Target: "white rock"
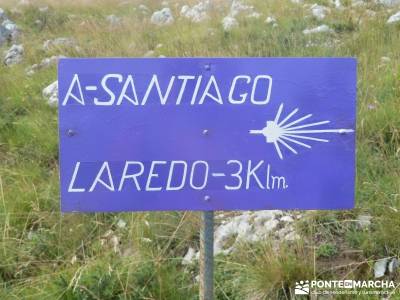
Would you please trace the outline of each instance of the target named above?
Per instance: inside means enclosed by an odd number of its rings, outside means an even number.
[[[138,10],[144,15],[146,15],[150,13],[150,9],[145,5],[144,4],[140,4],[138,7]]]
[[[387,266],[389,259],[390,258],[384,258],[376,261],[374,265],[374,277],[376,278],[380,278],[384,276],[386,271]]]
[[[250,18],[259,19],[261,17],[261,13],[257,12],[253,12],[249,14],[245,17]]]
[[[56,81],[52,83],[45,88],[43,89],[42,93],[43,97],[47,99],[48,104],[52,106],[57,106],[58,104],[58,81]]]
[[[1,23],[0,28],[0,46],[6,40],[15,41],[18,36],[19,32],[18,26],[13,22],[7,19],[6,19]]]
[[[150,57],[154,57],[155,55],[155,51],[154,50],[150,50],[148,51],[142,56],[147,58]]]
[[[43,26],[43,22],[40,20],[38,19],[34,21],[34,24],[38,27],[42,27]]]
[[[335,8],[339,9],[343,7],[340,0],[332,0],[331,2],[334,4]]]
[[[181,16],[187,15],[185,14],[190,10],[191,10],[190,6],[186,4],[183,6],[182,5],[181,12]]]
[[[72,265],[76,263],[77,261],[77,256],[76,255],[72,255],[74,256],[72,257],[70,262]]]
[[[255,7],[243,4],[240,0],[233,0],[231,5],[230,10],[229,16],[234,17],[243,12],[252,13],[254,8]]]
[[[60,48],[64,47],[73,48],[77,49],[77,45],[75,39],[67,37],[61,37],[51,40],[46,40],[43,45],[43,49],[46,51],[48,51],[56,48]]]
[[[275,17],[271,16],[268,16],[266,20],[265,19],[265,23],[269,24],[273,24],[277,22]]]
[[[280,240],[285,240],[286,236],[290,234],[293,231],[291,227],[287,226],[288,227],[283,227],[278,230],[275,232],[275,236]]]
[[[254,236],[251,234],[251,230],[252,226],[249,213],[244,213],[234,217],[226,223],[222,224],[216,228],[215,232],[214,245],[214,252],[217,256],[219,253],[226,254],[230,253],[233,249],[235,243],[239,240],[253,240]],[[234,240],[232,244],[228,244],[233,238]]]
[[[10,32],[7,29],[0,25],[0,46],[2,46],[2,44],[8,40],[11,40],[12,37]]]
[[[388,269],[389,273],[393,273],[398,269],[399,265],[399,260],[398,262],[397,258],[392,258],[389,263],[388,265]]]
[[[250,243],[259,241],[269,237],[272,238],[276,238],[277,243],[279,240],[292,241],[300,239],[300,237],[296,232],[294,226],[290,220],[294,220],[294,216],[282,211],[276,210],[267,210],[263,211],[258,211],[254,212],[246,211],[240,214],[229,217],[224,216],[219,226],[216,227],[214,234],[214,255],[222,254],[225,255],[230,253],[235,250],[239,242],[243,241]],[[195,259],[199,259],[199,252],[195,253],[193,249],[189,248],[187,253],[183,259],[182,264],[189,264]],[[217,221],[222,217],[222,213],[216,216]],[[279,225],[283,226],[277,231]]]
[[[333,33],[334,31],[327,25],[323,24],[323,25],[318,26],[314,28],[308,29],[303,30],[303,34],[307,35],[311,34],[320,33]]]
[[[4,64],[8,66],[17,64],[21,62],[23,58],[24,50],[23,45],[12,45],[12,46],[9,50],[5,52],[4,63]]]
[[[307,43],[305,47],[307,48],[314,47],[318,46],[318,44],[314,42],[309,40],[308,42],[307,40]],[[303,32],[304,34],[304,31]]]
[[[329,8],[317,4],[313,4],[310,9],[312,14],[315,18],[319,20],[323,20],[330,11]]]
[[[124,0],[126,1],[121,1],[118,5],[119,7],[124,6],[130,5],[133,4],[132,1],[128,0]]]
[[[49,9],[49,7],[47,6],[42,6],[44,7],[39,7],[39,9],[38,10],[42,13],[44,13],[48,11]]]
[[[121,24],[121,18],[116,16],[116,15],[111,14],[113,15],[109,15],[106,17],[106,21],[112,26],[117,26]]]
[[[376,0],[376,2],[383,5],[388,7],[392,7],[395,6],[400,5],[400,0]]]
[[[366,3],[362,0],[352,0],[352,4],[350,4],[354,7],[362,7],[366,5]]]
[[[289,223],[294,221],[294,219],[290,216],[283,216],[280,220],[284,222],[289,222]]]
[[[392,60],[388,57],[384,56],[382,57],[381,58],[381,62],[384,63],[388,63]]]
[[[371,222],[372,216],[368,215],[359,215],[357,218],[357,222],[361,228],[368,228],[371,224]]]
[[[119,254],[121,253],[119,245],[120,245],[120,238],[118,236],[114,235],[112,235],[110,239],[110,243],[112,246],[114,253],[119,253]]]
[[[26,69],[26,75],[28,76],[32,76],[35,72],[32,68],[37,66],[37,64],[35,64],[30,67]]]
[[[173,23],[174,21],[174,19],[171,11],[170,8],[166,7],[167,8],[164,8],[159,11],[154,12],[151,17],[150,21],[154,24],[160,26],[169,25]]]
[[[32,4],[30,0],[20,0],[17,5],[20,6],[28,6]]]
[[[62,55],[58,55],[56,56],[52,56],[49,58],[47,58],[43,59],[39,65],[40,68],[43,68],[48,67],[55,64],[59,61],[59,59],[65,58],[67,57]]]
[[[121,228],[125,228],[127,224],[123,219],[119,219],[116,225],[117,225],[117,227]]]
[[[387,19],[387,24],[389,24],[396,23],[400,21],[400,11],[395,14],[389,17],[388,21]]]
[[[198,23],[206,20],[209,19],[208,12],[211,6],[210,0],[205,0],[201,2],[200,2],[192,7],[185,5],[181,8],[180,15],[186,18],[191,20],[193,22]]]
[[[286,241],[295,241],[300,239],[300,236],[296,233],[293,231],[290,232],[284,236],[286,237],[282,238]]]
[[[265,223],[271,220],[276,220],[274,219],[280,216],[280,211],[274,210],[264,210],[262,211],[258,211],[254,216],[254,224],[257,226],[264,226]]]
[[[34,231],[30,230],[29,231],[27,235],[27,239],[30,240],[31,240],[35,237],[36,233]]]
[[[0,9],[0,22],[1,22],[7,19],[7,17],[4,10],[1,8]]]
[[[17,30],[18,29],[17,25],[13,22],[7,19],[2,22],[2,26],[8,30],[12,32]]]
[[[223,28],[225,31],[229,31],[233,29],[238,27],[239,25],[238,21],[233,17],[229,16],[227,16],[223,18],[222,23]]]
[[[304,0],[291,0],[292,3],[297,4],[303,4]]]
[[[216,228],[215,233],[215,239],[214,250],[216,254],[220,253],[227,254],[234,250],[237,242],[241,241],[252,242],[260,241],[276,230],[276,229],[280,223],[279,218],[283,212],[276,210],[274,211],[243,212],[241,215],[237,215],[228,219]],[[285,236],[289,233],[294,231],[293,225],[289,223],[285,223],[282,229],[285,230]]]
[[[185,16],[188,11],[191,10],[190,6],[185,4],[186,5],[183,5],[180,12],[181,16]]]
[[[368,9],[366,9],[365,12],[366,16],[371,18],[376,16],[376,12],[372,10]]]
[[[276,229],[279,224],[279,221],[275,219],[272,219],[265,222],[264,222],[262,226],[257,226],[257,224],[255,224],[256,229],[257,227],[260,228],[261,231],[265,231],[265,233],[269,233]],[[256,237],[254,240],[256,241],[260,239]],[[265,235],[264,233],[261,235]]]
[[[35,72],[41,69],[47,68],[51,66],[56,64],[61,58],[66,58],[65,56],[61,55],[57,56],[52,56],[49,58],[44,58],[39,64],[35,64],[30,67],[26,69],[26,74],[29,76],[33,75]]]
[[[196,255],[196,251],[191,247],[190,247],[187,252],[185,256],[183,257],[182,261],[182,265],[187,265],[192,264],[194,259],[195,259]]]

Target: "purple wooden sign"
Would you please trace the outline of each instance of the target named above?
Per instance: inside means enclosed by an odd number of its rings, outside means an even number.
[[[144,59],[113,58],[109,59],[61,59],[59,65],[59,115],[61,194],[61,207],[62,211],[213,210],[298,209],[348,209],[354,207],[356,84],[356,60],[351,58],[178,58]]]

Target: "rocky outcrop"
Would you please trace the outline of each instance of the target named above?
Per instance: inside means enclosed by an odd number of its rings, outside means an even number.
[[[174,18],[170,9],[170,8],[167,7],[153,13],[150,20],[151,22],[152,23],[159,26],[163,26],[172,24],[174,22]]]
[[[5,56],[3,61],[5,65],[9,66],[17,64],[21,62],[23,58],[24,51],[24,47],[21,45],[13,45],[9,50],[5,52]]]

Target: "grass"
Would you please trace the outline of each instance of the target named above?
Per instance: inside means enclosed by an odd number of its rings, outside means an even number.
[[[118,1],[42,1],[16,8],[12,1],[1,1],[8,15],[22,30],[20,41],[25,47],[24,63],[11,67],[0,65],[0,299],[198,299],[198,265],[182,266],[181,261],[189,246],[198,248],[199,222],[197,213],[188,213],[60,214],[59,208],[57,109],[48,106],[42,96],[42,89],[56,79],[56,68],[42,69],[29,78],[24,69],[50,55],[101,57],[117,56],[141,57],[151,49],[158,55],[181,57],[200,56],[355,56],[358,60],[357,173],[356,210],[341,212],[309,212],[297,223],[303,243],[282,243],[278,250],[269,240],[250,245],[243,243],[233,254],[216,257],[216,299],[291,299],[295,281],[307,279],[371,279],[373,262],[382,257],[399,256],[400,242],[400,82],[399,25],[386,26],[388,14],[384,8],[369,1],[366,7],[347,8],[343,11],[332,11],[323,22],[332,27],[336,33],[306,36],[301,33],[303,29],[321,24],[301,6],[285,1],[250,1],[263,16],[259,19],[238,18],[240,27],[230,32],[224,32],[220,23],[228,6],[221,0],[222,10],[213,12],[211,20],[198,24],[177,18],[173,26],[157,27],[149,23],[149,17],[134,9],[139,3],[120,5]],[[43,41],[58,37],[74,37],[80,49],[62,47],[46,52],[42,49]],[[370,228],[360,228],[355,220],[360,213],[373,216]],[[104,17],[113,13],[123,19],[120,26],[110,27]],[[276,16],[278,27],[274,28],[263,22],[268,15]],[[178,1],[169,1],[175,17],[179,12]],[[149,1],[148,6],[152,11],[160,7],[158,1]],[[376,11],[376,17],[367,17],[366,8]],[[357,250],[357,257],[347,257],[348,250]],[[117,224],[121,218],[127,225],[121,229]],[[381,62],[382,55],[391,58],[389,63]],[[43,5],[49,5],[47,12],[38,10]],[[330,1],[316,1],[328,6]],[[34,25],[40,19],[41,25]]]

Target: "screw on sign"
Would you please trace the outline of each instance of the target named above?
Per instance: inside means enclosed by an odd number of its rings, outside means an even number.
[[[213,210],[307,209],[348,209],[354,206],[356,82],[356,61],[351,58],[241,58],[85,59],[60,59],[59,66],[59,114],[60,146],[61,208],[62,212],[103,212],[181,210],[203,211],[201,231],[200,293],[201,299],[212,299],[213,255]]]

